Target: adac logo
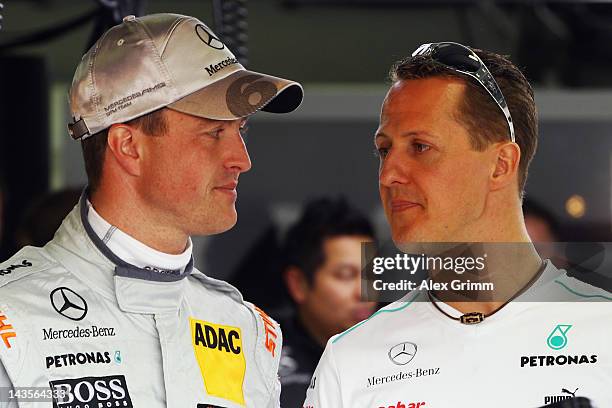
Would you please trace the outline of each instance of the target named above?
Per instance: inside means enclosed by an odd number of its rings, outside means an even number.
[[[548,347],[554,350],[561,350],[566,346],[568,341],[567,337],[567,333],[573,325],[559,324],[553,330],[550,334],[547,339],[547,343]]]
[[[417,344],[410,342],[404,342],[396,345],[391,348],[388,353],[389,358],[394,364],[399,365],[405,365],[409,363],[413,359],[417,352]]]
[[[195,28],[196,33],[199,38],[207,45],[213,49],[222,50],[225,46],[218,37],[217,37],[205,26],[201,24],[197,24]]]
[[[199,366],[207,394],[232,401],[240,405],[245,405],[243,385],[246,369],[246,363],[243,350],[241,330],[237,327],[222,325],[190,318],[191,333],[195,357]]]
[[[86,316],[88,308],[86,301],[72,289],[65,287],[59,287],[51,292],[50,297],[53,308],[61,315],[69,319],[76,321],[80,321]]]
[[[16,333],[12,325],[8,323],[6,315],[0,310],[0,335],[6,348],[10,349],[11,345],[9,341],[10,338],[16,337]]]

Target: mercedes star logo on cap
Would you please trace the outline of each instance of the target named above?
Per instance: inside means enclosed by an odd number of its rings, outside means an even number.
[[[51,292],[50,297],[53,308],[61,315],[69,319],[76,321],[80,321],[86,316],[88,308],[87,304],[83,297],[82,297],[72,290],[66,287],[59,287]]]
[[[413,359],[416,354],[417,350],[416,344],[409,342],[403,342],[392,347],[389,351],[388,355],[390,359],[394,364],[399,365],[405,365],[409,363]]]
[[[208,31],[204,25],[198,24],[195,29],[196,33],[201,40],[206,44],[212,48],[219,50],[223,49],[225,46],[212,32]]]

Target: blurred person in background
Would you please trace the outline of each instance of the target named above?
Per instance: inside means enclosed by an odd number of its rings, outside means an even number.
[[[560,238],[560,228],[558,220],[551,211],[539,203],[526,197],[522,203],[525,223],[528,233],[533,242],[557,242]]]
[[[537,407],[570,397],[590,397],[596,406],[612,406],[612,395],[609,390],[612,379],[612,352],[608,339],[612,338],[612,294],[576,280],[538,255],[526,230],[521,205],[529,165],[537,147],[538,123],[533,91],[523,73],[504,56],[451,42],[422,44],[411,56],[397,62],[390,71],[392,83],[382,107],[374,142],[380,157],[379,192],[395,245],[405,254],[424,252],[424,258],[450,256],[450,260],[485,259],[481,276],[487,280],[467,289],[447,286],[452,280],[460,285],[470,283],[460,279],[463,273],[454,267],[430,266],[426,286],[417,288],[363,322],[329,340],[315,372],[303,406],[316,408],[369,407]]]
[[[362,243],[375,241],[374,229],[367,218],[354,208],[344,199],[321,198],[310,202],[306,205],[300,218],[287,232],[283,245],[284,261],[282,276],[294,308],[288,317],[280,319],[284,340],[279,372],[282,387],[281,406],[285,408],[301,407],[305,393],[325,345],[330,337],[347,329],[370,316],[376,307],[375,302],[361,302],[361,265]]]
[[[77,203],[83,190],[81,189],[67,189],[48,193],[38,198],[27,208],[21,221],[17,228],[15,240],[19,248],[29,245],[34,246],[41,247],[51,240],[64,219]]]
[[[68,125],[71,137],[81,142],[89,186],[50,242],[42,248],[26,247],[0,266],[0,389],[23,399],[20,389],[51,389],[54,406],[190,407],[209,406],[279,407],[280,393],[277,371],[283,337],[277,324],[225,282],[208,277],[193,267],[191,235],[214,235],[230,229],[237,221],[236,205],[238,178],[252,166],[242,137],[248,117],[261,109],[281,114],[295,110],[301,102],[303,91],[298,83],[246,70],[212,31],[196,18],[173,14],[156,14],[142,17],[126,16],[122,23],[108,30],[80,60],[69,93],[73,121]],[[5,393],[0,407],[7,407]],[[17,406],[13,398],[8,406]]]
[[[557,243],[560,241],[560,227],[557,219],[552,212],[539,203],[526,197],[522,203],[525,225],[528,233],[542,259],[551,259],[558,268],[563,268],[566,266],[557,252],[559,248]]]
[[[281,242],[281,229],[272,219],[267,220],[268,226],[254,239],[253,243],[247,250],[232,273],[229,283],[239,289],[245,298],[258,305],[265,310],[269,310],[270,316],[281,316],[286,313],[290,303],[281,274],[283,264]],[[253,271],[257,271],[256,275]]]

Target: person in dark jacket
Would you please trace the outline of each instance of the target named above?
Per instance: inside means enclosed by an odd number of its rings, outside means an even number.
[[[305,208],[301,217],[288,231],[282,246],[284,257],[282,272],[284,283],[294,306],[292,314],[280,320],[284,336],[279,372],[282,387],[281,396],[281,408],[300,408],[318,361],[329,338],[349,328],[372,314],[376,306],[374,302],[361,302],[361,243],[375,241],[374,229],[367,218],[341,198],[337,199],[322,198],[310,202]]]

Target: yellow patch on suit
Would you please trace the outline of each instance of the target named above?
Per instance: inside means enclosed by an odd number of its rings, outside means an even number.
[[[225,326],[190,318],[192,341],[195,356],[201,371],[206,391],[209,395],[229,400],[241,405],[245,406],[243,385],[246,369],[246,363],[242,343],[241,331],[239,327]]]

